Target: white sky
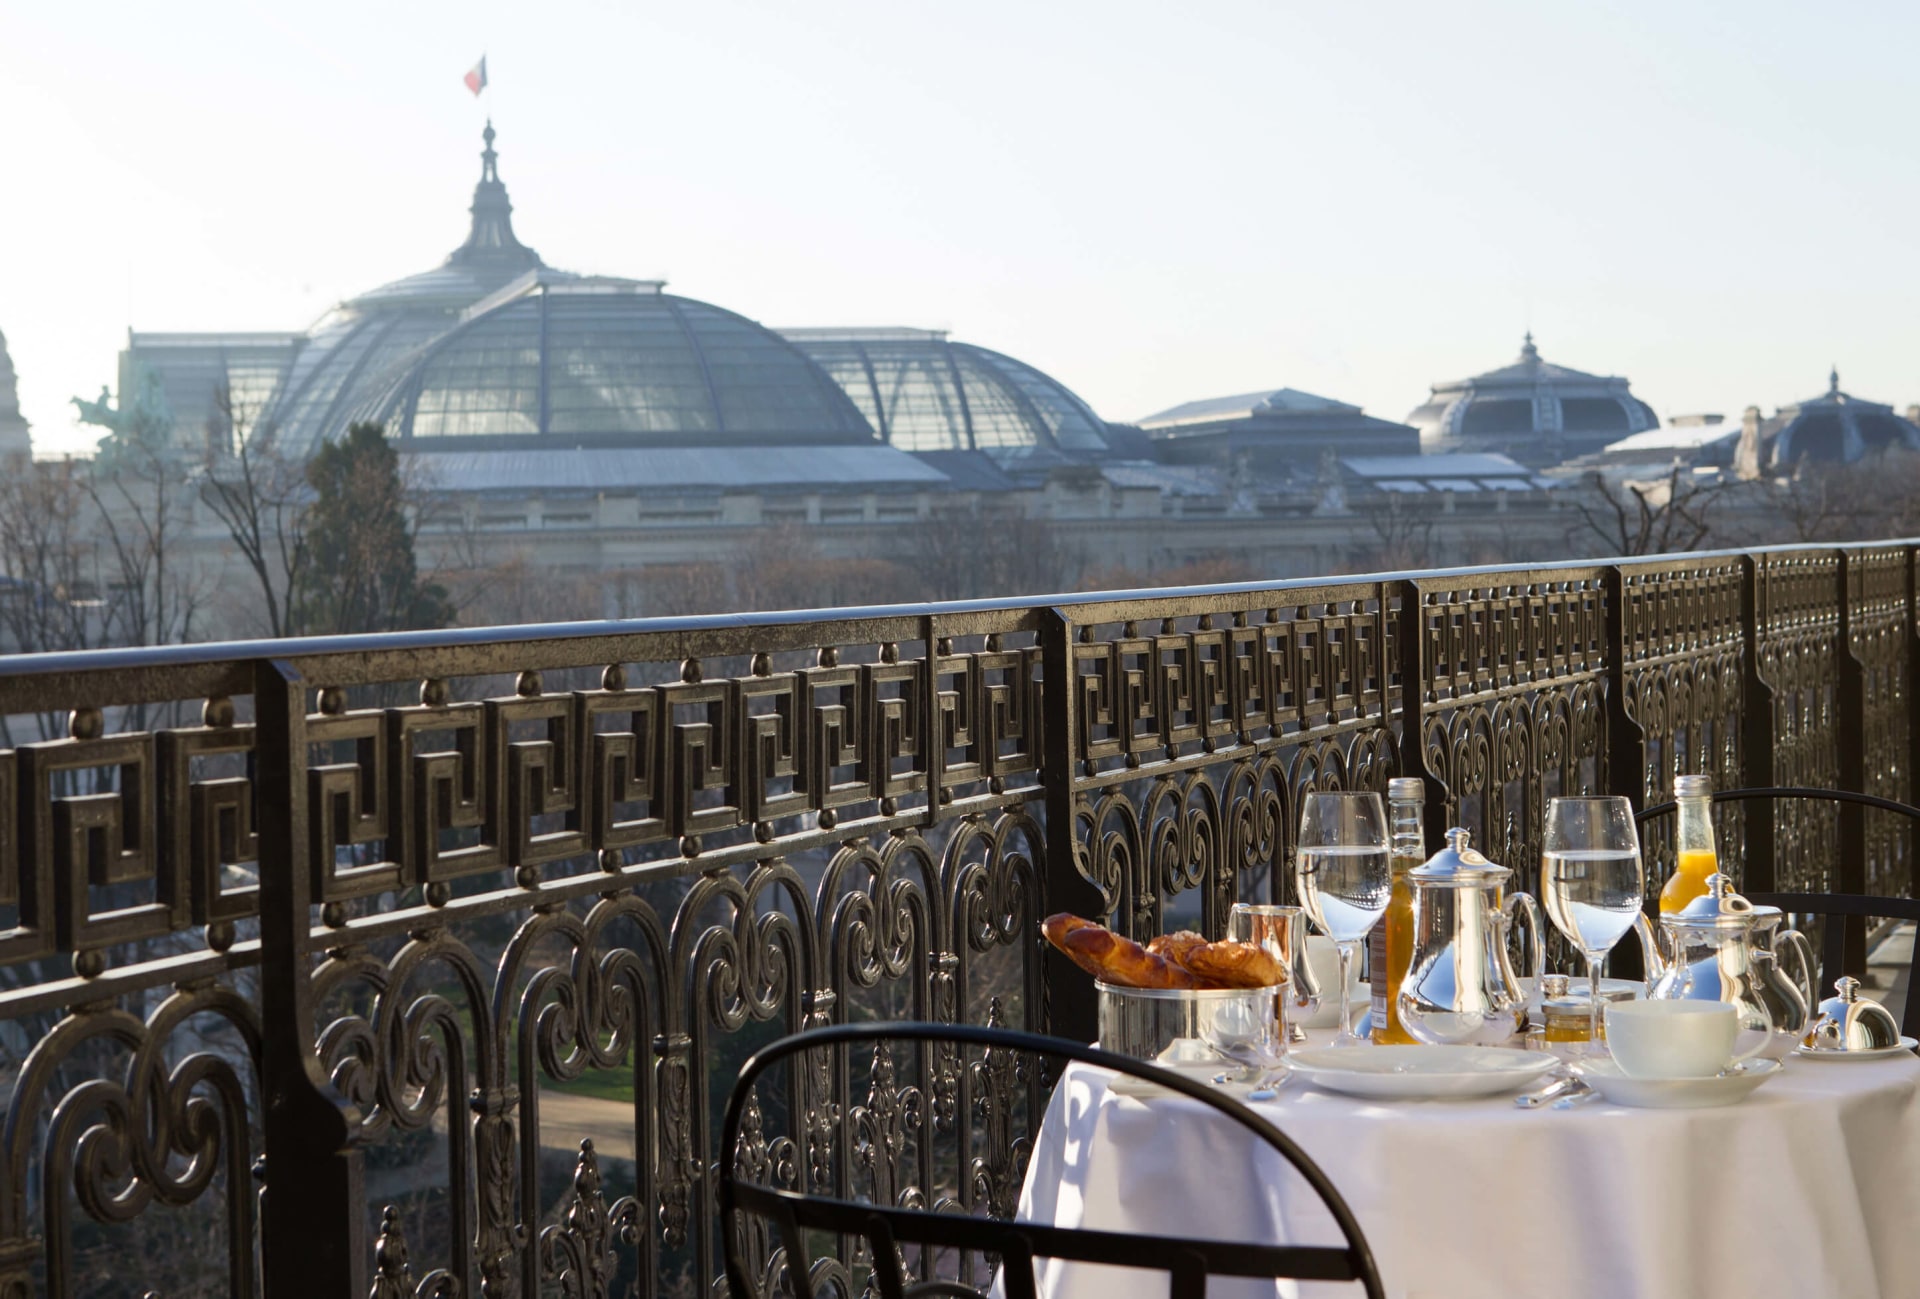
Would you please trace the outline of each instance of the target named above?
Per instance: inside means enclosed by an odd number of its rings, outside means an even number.
[[[463,238],[483,116],[492,113],[519,234],[556,267],[649,278],[771,324],[937,326],[1040,365],[1118,420],[1186,400],[1285,384],[1403,418],[1432,383],[1508,362],[1530,323],[1550,360],[1627,377],[1662,415],[1777,404],[1821,392],[1830,361],[1852,392],[1901,405],[1920,399],[1920,195],[1913,61],[1920,5],[1776,3],[1138,3],[1068,0],[682,0],[678,3],[39,4],[0,0],[0,316],[38,446],[89,446],[65,399],[109,383],[126,329],[301,329],[337,299],[436,264]],[[459,79],[484,49],[494,86],[476,105]]]

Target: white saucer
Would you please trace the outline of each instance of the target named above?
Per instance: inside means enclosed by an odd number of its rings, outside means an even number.
[[[1479,1096],[1515,1090],[1559,1066],[1557,1058],[1549,1054],[1494,1047],[1415,1045],[1382,1045],[1300,1050],[1287,1056],[1292,1070],[1322,1089],[1374,1099],[1418,1099]]]
[[[1815,1050],[1802,1045],[1794,1048],[1793,1053],[1796,1057],[1829,1061],[1849,1061],[1880,1060],[1911,1053],[1920,1045],[1920,1040],[1907,1036],[1901,1036],[1898,1045],[1868,1050],[1843,1051],[1831,1050]]]
[[[1627,1077],[1611,1059],[1586,1060],[1575,1064],[1575,1071],[1610,1103],[1635,1108],[1671,1109],[1719,1107],[1737,1103],[1784,1068],[1778,1060],[1754,1058],[1741,1062],[1720,1075],[1698,1078],[1664,1079],[1639,1079]]]

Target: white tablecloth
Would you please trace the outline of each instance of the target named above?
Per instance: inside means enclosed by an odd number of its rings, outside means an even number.
[[[1509,1096],[1467,1101],[1371,1102],[1334,1095],[1294,1078],[1273,1101],[1255,1105],[1319,1163],[1345,1196],[1365,1231],[1392,1299],[1635,1299],[1791,1296],[1795,1299],[1913,1299],[1920,1294],[1920,1058],[1838,1063],[1788,1059],[1784,1072],[1737,1106],[1707,1110],[1632,1110],[1595,1101],[1569,1111],[1519,1110]],[[1060,1225],[1275,1243],[1338,1244],[1339,1235],[1304,1183],[1243,1129],[1195,1102],[1165,1094],[1147,1100],[1108,1092],[1106,1071],[1075,1066],[1056,1089],[1035,1147],[1021,1201],[1022,1217]],[[1165,1299],[1163,1274],[1043,1262],[1040,1277],[1044,1299]],[[1208,1299],[1274,1299],[1272,1286],[1214,1280]],[[1357,1286],[1304,1285],[1300,1295],[1360,1294]]]

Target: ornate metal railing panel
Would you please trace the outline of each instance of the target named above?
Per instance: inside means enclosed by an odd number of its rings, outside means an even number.
[[[0,661],[0,1076],[9,1085],[0,1204],[0,1294],[507,1294],[710,1293],[718,1281],[713,1179],[717,1119],[734,1069],[755,1044],[799,1026],[870,1017],[979,1021],[1089,1035],[1092,990],[1035,939],[1038,916],[1071,908],[1141,936],[1180,923],[1218,932],[1234,899],[1289,896],[1289,836],[1302,792],[1426,779],[1433,835],[1459,821],[1533,888],[1545,800],[1582,789],[1664,798],[1676,773],[1707,770],[1721,783],[1839,785],[1910,798],[1920,550],[1898,543],[980,604],[106,652]],[[884,1178],[892,1198],[948,1195],[957,1211],[1012,1192],[1041,1080],[988,1078],[982,1062],[932,1052],[892,1075],[844,1058],[760,1097],[777,1175],[827,1189]],[[1879,819],[1782,808],[1727,819],[1724,842],[1753,884],[1910,888],[1913,844]],[[1648,844],[1657,884],[1667,845]]]

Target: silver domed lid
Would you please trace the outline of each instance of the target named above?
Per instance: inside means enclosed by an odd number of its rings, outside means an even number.
[[[1470,846],[1470,831],[1456,826],[1446,832],[1447,846],[1436,853],[1420,866],[1407,873],[1410,880],[1442,884],[1484,885],[1504,882],[1511,875],[1511,871],[1495,863]]]
[[[1733,891],[1733,881],[1729,876],[1716,872],[1706,880],[1708,891],[1692,900],[1681,910],[1662,916],[1663,923],[1672,926],[1724,928],[1749,928],[1753,923],[1755,907],[1743,896]]]
[[[1861,981],[1849,976],[1837,979],[1834,986],[1838,995],[1821,1002],[1819,1016],[1809,1032],[1807,1043],[1809,1049],[1820,1052],[1842,1052],[1873,1051],[1898,1046],[1901,1040],[1899,1029],[1890,1012],[1876,1001],[1860,999]]]

